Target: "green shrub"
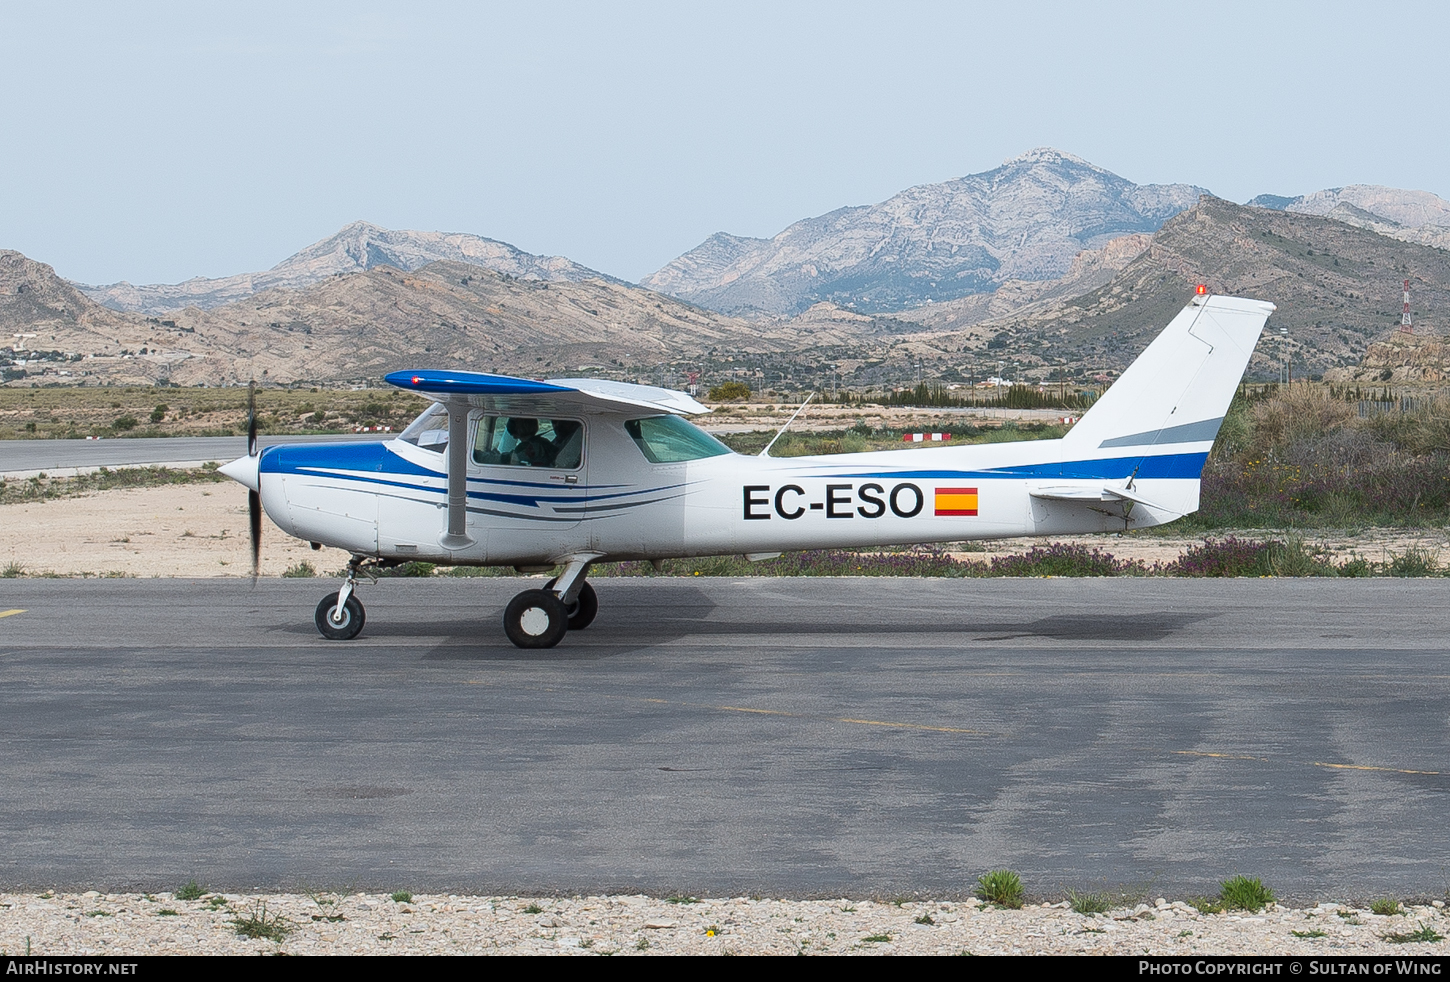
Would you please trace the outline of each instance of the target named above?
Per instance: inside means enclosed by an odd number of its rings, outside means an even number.
[[[390,896],[393,901],[399,903],[408,903],[413,900],[413,896],[410,892],[403,890],[393,892]]]
[[[429,577],[434,576],[435,564],[418,561],[409,561],[393,567],[383,568],[375,570],[375,575],[382,577]]]
[[[239,936],[251,939],[261,939],[282,942],[291,931],[291,926],[278,913],[268,916],[265,902],[259,902],[248,916],[234,919],[233,923]]]
[[[1265,886],[1260,879],[1237,875],[1221,883],[1220,900],[1225,908],[1252,911],[1258,911],[1275,902],[1275,896],[1272,890]]]
[[[204,894],[204,890],[194,878],[174,893],[177,900],[192,901],[199,900]]]
[[[1387,916],[1399,913],[1401,909],[1401,905],[1399,901],[1386,898],[1381,898],[1373,901],[1370,906],[1371,912],[1377,915]]]
[[[1308,547],[1300,536],[1290,535],[1282,542],[1271,542],[1264,558],[1270,572],[1276,576],[1338,576],[1339,571],[1326,547]]]
[[[308,561],[304,560],[285,570],[281,575],[285,578],[312,578],[318,575],[314,566]]]
[[[1108,912],[1111,908],[1111,901],[1108,895],[1102,892],[1090,893],[1079,893],[1069,889],[1068,897],[1072,910],[1080,914],[1099,914]]]
[[[981,896],[984,901],[1009,909],[1021,909],[1025,901],[1025,892],[1019,875],[1012,871],[1004,869],[999,869],[982,874],[978,880]]]
[[[748,385],[737,381],[728,381],[710,389],[708,395],[709,400],[718,402],[723,401],[744,400],[750,398],[752,393]]]
[[[1415,931],[1405,932],[1393,932],[1382,936],[1385,941],[1396,944],[1415,943],[1436,943],[1444,940],[1444,936],[1435,931],[1429,924],[1421,924]]]
[[[1400,577],[1422,577],[1440,575],[1440,566],[1437,554],[1417,546],[1411,546],[1402,554],[1392,557],[1385,565],[1384,571],[1387,576]]]

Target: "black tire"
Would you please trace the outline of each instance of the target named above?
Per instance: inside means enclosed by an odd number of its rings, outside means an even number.
[[[596,593],[590,584],[586,581],[581,585],[573,604],[566,604],[569,631],[578,631],[587,628],[594,620],[598,611],[598,601]],[[557,577],[548,581],[545,588],[551,590],[557,581]]]
[[[567,606],[569,630],[576,631],[585,629],[592,623],[598,613],[598,601],[596,593],[590,584],[586,581],[581,587],[577,594],[574,604]]]
[[[339,624],[332,621],[332,614],[336,607],[340,590],[329,595],[322,600],[316,609],[314,622],[321,635],[330,640],[351,640],[361,632],[365,623],[365,610],[355,593],[350,595],[343,609],[343,621]]]
[[[568,614],[562,601],[552,592],[545,590],[528,590],[518,595],[509,602],[504,614],[504,630],[514,646],[525,649],[542,649],[555,647],[568,631]]]

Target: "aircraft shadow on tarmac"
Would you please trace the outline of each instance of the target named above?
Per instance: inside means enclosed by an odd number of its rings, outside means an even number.
[[[531,651],[517,649],[506,642],[497,624],[498,612],[489,606],[468,617],[401,622],[382,619],[369,623],[363,636],[376,639],[436,639],[438,644],[423,656],[423,660],[514,661],[562,661],[599,660],[688,637],[762,636],[835,638],[865,635],[925,636],[943,634],[961,636],[962,643],[977,644],[1038,638],[1054,642],[1161,642],[1214,615],[1201,613],[1151,611],[1129,616],[1117,615],[1067,614],[1020,621],[943,617],[924,619],[916,613],[857,621],[842,616],[856,611],[832,606],[817,608],[818,616],[778,622],[755,620],[711,620],[719,606],[703,591],[690,586],[662,586],[651,594],[648,606],[630,602],[613,609],[606,606],[590,630],[570,634],[558,648]]]

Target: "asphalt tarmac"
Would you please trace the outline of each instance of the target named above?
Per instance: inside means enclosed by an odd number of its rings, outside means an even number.
[[[368,625],[356,642],[324,642],[310,621],[330,581],[0,580],[0,887],[171,890],[193,877],[213,890],[343,888],[430,891],[805,896],[963,895],[985,869],[1013,867],[1036,894],[1125,886],[1152,896],[1191,897],[1238,872],[1261,877],[1287,899],[1444,896],[1450,886],[1450,666],[1446,641],[1450,580],[1195,580],[601,579],[598,621],[544,654],[515,650],[502,636],[500,612],[520,580],[434,578],[364,586]]]

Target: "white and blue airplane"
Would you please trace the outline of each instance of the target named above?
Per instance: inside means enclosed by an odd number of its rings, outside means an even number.
[[[389,374],[386,381],[434,401],[398,438],[383,442],[272,446],[257,452],[253,425],[249,453],[220,469],[251,490],[254,573],[263,511],[291,536],[351,552],[344,584],[316,608],[315,625],[326,639],[354,639],[363,628],[366,613],[355,592],[359,573],[415,560],[447,565],[512,566],[523,572],[563,571],[543,588],[524,590],[506,606],[503,630],[521,648],[547,648],[592,623],[599,603],[585,576],[594,563],[738,554],[761,560],[789,551],[1097,532],[1152,527],[1197,510],[1202,468],[1273,304],[1215,295],[1200,291],[1062,439],[781,458],[739,455],[685,419],[710,410],[681,391],[593,379],[537,380],[459,371],[424,370]]]

